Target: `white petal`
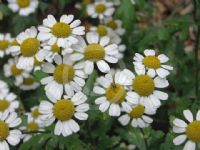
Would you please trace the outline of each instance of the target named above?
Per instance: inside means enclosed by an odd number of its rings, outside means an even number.
[[[175,119],[173,122],[173,124],[177,126],[178,127],[183,127],[183,128],[187,127],[187,125],[184,121],[179,119]]]
[[[188,143],[187,141],[183,149],[184,150],[195,150],[196,146],[197,145],[193,142],[189,140]]]
[[[119,104],[116,104],[112,103],[109,109],[109,115],[112,116],[119,116],[121,114],[121,110]]]
[[[185,117],[189,122],[193,122],[193,115],[191,111],[189,110],[184,110],[183,113]]]
[[[183,141],[184,143],[187,137],[184,133],[184,135],[180,135],[176,137],[173,141],[173,142],[175,145],[179,145],[183,143]]]

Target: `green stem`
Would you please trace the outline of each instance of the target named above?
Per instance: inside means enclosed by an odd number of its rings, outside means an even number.
[[[141,132],[143,135],[144,140],[145,144],[146,150],[148,150],[148,144],[147,140],[145,136],[144,130],[140,128]]]

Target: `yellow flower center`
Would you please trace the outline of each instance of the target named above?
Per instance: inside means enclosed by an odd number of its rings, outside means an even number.
[[[24,40],[22,44],[20,46],[22,55],[25,57],[31,57],[35,55],[38,51],[40,48],[40,43],[37,39],[33,38],[29,38],[25,40]]]
[[[58,45],[56,43],[51,46],[51,51],[54,53],[59,53],[61,50],[60,46],[59,48]]]
[[[102,25],[100,25],[96,28],[98,29],[96,30],[98,34],[102,37],[102,36],[106,36],[107,35],[107,31],[106,26]]]
[[[38,118],[40,115],[39,109],[37,108],[35,108],[32,112],[32,114],[31,114],[34,119]]]
[[[132,85],[134,91],[135,89],[135,93],[136,92],[141,96],[148,96],[153,93],[155,85],[154,86],[154,82],[153,80],[150,76],[146,75],[140,75],[134,78],[136,79],[133,80],[133,84]]]
[[[34,66],[38,66],[42,65],[43,61],[38,61],[36,57],[34,57]]]
[[[189,139],[195,142],[198,142],[199,144],[200,140],[200,121],[195,121],[191,122],[187,127],[186,130],[186,134]]]
[[[9,45],[9,42],[5,40],[0,40],[0,51],[3,51],[7,49]]]
[[[65,64],[61,64],[59,65],[55,68],[53,76],[54,76],[54,78],[58,83],[63,84],[69,83],[69,82],[73,80],[75,71],[74,70],[72,65]]]
[[[17,2],[20,8],[24,8],[30,5],[30,0],[17,0]]]
[[[85,48],[84,57],[85,55],[85,59],[89,60],[94,61],[102,60],[103,59],[105,55],[105,51],[103,47],[101,45],[97,44],[90,44]]]
[[[34,79],[30,77],[28,78],[24,78],[23,80],[23,84],[26,85],[32,85],[34,83]]]
[[[2,141],[6,140],[7,136],[8,138],[9,132],[9,128],[7,124],[8,123],[4,123],[6,122],[0,120],[0,141]]]
[[[135,118],[141,118],[145,111],[145,109],[143,105],[138,104],[137,106],[133,108],[131,112],[129,114],[130,117]]]
[[[112,20],[108,22],[107,25],[109,27],[113,29],[113,30],[117,29],[118,25],[117,24],[114,20]]]
[[[160,68],[160,60],[155,56],[148,56],[144,58],[143,62],[146,67],[156,69]]]
[[[71,119],[74,114],[75,110],[74,104],[70,101],[72,100],[62,99],[58,101],[56,101],[58,102],[54,104],[53,109],[54,116],[59,120],[64,121]]]
[[[52,28],[52,32],[54,36],[61,38],[65,38],[69,36],[72,32],[72,30],[69,25],[65,23],[59,22],[60,23],[56,23]]]
[[[6,100],[0,100],[0,112],[2,112],[6,110],[10,105],[10,102]]]
[[[106,90],[106,96],[109,101],[113,103],[118,103],[118,104],[123,102],[125,99],[126,94],[126,90],[125,90],[124,86],[120,85],[121,84],[118,84],[114,85],[110,85]]]
[[[38,131],[39,129],[39,125],[35,122],[32,122],[28,123],[27,127],[28,131]]]
[[[104,13],[106,9],[106,6],[105,5],[100,3],[101,4],[97,4],[95,8],[96,12],[100,14],[100,13]]]
[[[21,74],[23,70],[22,69],[18,69],[16,66],[16,64],[14,64],[11,68],[11,70],[12,74],[16,76]]]
[[[16,39],[11,42],[11,46],[18,46],[19,44]]]

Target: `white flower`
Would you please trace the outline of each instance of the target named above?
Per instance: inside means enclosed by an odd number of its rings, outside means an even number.
[[[106,74],[104,78],[104,76],[97,79],[97,82],[93,90],[95,94],[101,95],[95,101],[96,104],[99,105],[99,108],[101,112],[107,112],[105,111],[109,110],[108,112],[110,116],[118,116],[122,113],[121,112],[123,108],[126,112],[130,112],[131,111],[131,107],[128,102],[127,104],[126,97],[128,87],[126,86],[130,86],[132,83],[132,78],[129,78],[129,74],[133,75],[132,74],[129,70],[125,69],[125,70],[118,72],[117,71],[113,77],[111,74]]]
[[[113,30],[105,25],[99,24],[101,25],[95,26],[90,27],[90,32],[97,32],[101,38],[102,37],[106,36],[110,37],[110,38],[115,36],[116,34]]]
[[[74,91],[81,91],[83,86],[85,85],[85,80],[83,80],[87,77],[85,74],[83,70],[83,64],[77,63],[79,64],[75,64],[75,62],[70,59],[68,55],[63,56],[63,59],[60,55],[56,55],[54,58],[54,60],[56,64],[56,66],[50,63],[45,63],[43,67],[43,71],[49,74],[50,74],[50,76],[43,78],[41,81],[42,84],[45,85],[45,89],[47,97],[50,99],[54,98],[55,96],[59,97],[59,96],[63,95],[63,89],[65,89],[65,92],[69,95],[73,95],[74,93]]]
[[[27,113],[28,117],[27,124],[28,125],[20,127],[21,130],[24,130],[28,132],[35,132],[44,131],[44,122],[43,122],[40,120],[36,120],[32,117],[29,116],[33,115],[31,113]],[[34,134],[32,133],[28,133],[30,134],[24,134],[22,135],[23,141],[24,142],[28,141],[29,139],[33,137]],[[38,133],[37,133],[35,134],[40,134]]]
[[[113,0],[114,5],[118,6],[119,4],[120,6],[120,0]],[[130,0],[130,1],[134,6],[136,4],[135,0]]]
[[[21,119],[16,116],[18,115],[14,112],[9,114],[8,112],[3,112],[5,113],[0,113],[0,142],[0,149],[3,150],[9,150],[9,145],[7,144],[13,145],[11,146],[16,146],[20,141],[20,139],[22,135],[20,130],[14,129],[12,128],[14,128],[21,124]]]
[[[56,122],[54,133],[55,135],[59,135],[68,136],[72,134],[72,133],[76,133],[80,130],[80,126],[78,124],[74,119],[74,117],[79,120],[87,120],[88,116],[89,115],[85,112],[89,110],[89,106],[86,102],[87,98],[82,92],[79,92],[72,96],[68,96],[68,95],[63,98],[61,96],[55,97],[53,98],[55,99],[51,99],[51,102],[45,101],[40,102],[39,111],[40,112],[42,116],[41,117],[45,122],[47,126],[53,124],[51,123]]]
[[[144,74],[147,69],[147,74],[152,77],[156,77],[154,76],[157,75],[162,78],[164,78],[170,74],[169,70],[173,70],[173,67],[172,67],[168,65],[163,64],[166,63],[169,59],[166,55],[162,54],[156,56],[156,54],[155,50],[151,50],[147,49],[144,52],[145,57],[140,54],[136,53],[133,59],[134,59],[134,61],[133,63],[135,67],[135,71],[139,74]]]
[[[48,62],[52,63],[55,56],[61,53],[63,55],[67,54],[67,52],[71,52],[70,53],[74,50],[69,49],[71,48],[63,49],[63,48],[58,46],[57,43],[56,43],[52,45],[51,45],[46,42],[45,41],[42,45],[43,49],[40,51],[43,51],[42,54],[43,55],[42,58],[43,59],[47,60]]]
[[[173,132],[181,134],[182,135],[177,136],[173,141],[174,144],[176,145],[180,145],[184,143],[187,140],[183,149],[184,150],[194,150],[199,148],[196,148],[196,143],[199,143],[200,141],[200,109],[197,113],[196,118],[195,120],[192,113],[190,110],[184,110],[183,112],[185,119],[186,117],[187,122],[184,121],[180,119],[175,119],[173,122],[174,126],[173,127]]]
[[[2,113],[6,111],[10,112],[14,112],[19,106],[19,102],[16,100],[17,96],[13,93],[8,93],[5,95],[1,95],[0,93],[0,112]]]
[[[0,81],[0,95],[8,95],[6,94],[10,91],[9,90],[7,83],[1,80]]]
[[[78,41],[77,37],[76,36],[84,35],[85,33],[85,27],[81,26],[80,27],[81,21],[79,20],[74,20],[73,22],[74,16],[72,15],[62,15],[59,22],[57,22],[53,15],[48,15],[46,19],[43,20],[43,26],[39,26],[38,29],[40,31],[38,35],[38,39],[42,41],[47,41],[48,43],[48,44],[52,45],[56,43],[59,47],[67,48],[71,46],[72,44],[76,44]]]
[[[37,106],[35,106],[31,108],[31,113],[27,113],[28,119],[29,120],[36,121],[37,122],[42,123],[41,119],[41,115],[39,111],[39,107]]]
[[[33,90],[39,87],[40,84],[36,81],[34,80],[33,76],[29,74],[29,76],[24,78],[23,77],[23,82],[19,85],[20,89],[24,90],[25,91]]]
[[[23,78],[28,76],[29,75],[29,71],[28,73],[27,71],[22,69],[18,69],[16,65],[17,65],[18,61],[18,57],[14,57],[16,58],[11,58],[9,59],[7,64],[4,65],[4,73],[6,77],[14,77],[15,79],[14,83],[17,87],[18,86],[23,82]]]
[[[123,148],[125,150],[135,150],[136,148],[136,146],[132,144],[127,145],[127,144],[123,142],[121,143],[120,144],[120,148]]]
[[[132,106],[132,108],[130,112],[119,117],[118,120],[121,124],[125,126],[126,125],[131,121],[131,125],[136,128],[138,127],[140,128],[144,128],[149,126],[153,121],[153,119],[148,116],[151,115],[152,115],[156,113],[156,109],[149,108],[144,106],[144,105],[138,103],[138,104]]]
[[[88,15],[92,17],[93,18],[99,18],[101,20],[105,18],[106,17],[111,17],[113,15],[115,8],[114,10],[113,3],[111,2],[107,2],[106,0],[103,0],[99,1],[94,2],[94,4],[92,4],[88,5],[87,10]]]
[[[138,104],[138,102],[139,102],[145,106],[145,107],[156,108],[160,107],[161,103],[160,100],[167,100],[168,98],[168,94],[157,89],[162,88],[160,89],[167,87],[169,84],[166,78],[161,78],[157,76],[158,77],[153,78],[148,75],[144,74],[141,74],[139,75],[131,77],[133,78],[132,83],[132,89],[133,91],[127,93],[127,97],[126,97],[129,102],[133,104]]]
[[[8,32],[7,34],[0,34],[0,58],[4,57],[6,54],[9,54],[9,51],[8,50],[12,40],[11,36]]]
[[[105,19],[105,25],[110,28],[116,33],[121,36],[122,35],[125,33],[125,30],[126,29],[122,28],[122,21],[120,20],[116,20],[112,18],[107,18],[109,19]]]
[[[104,37],[100,38],[98,34],[93,32],[90,32],[86,34],[87,43],[85,42],[83,38],[79,38],[79,43],[75,45],[72,46],[72,47],[76,52],[70,56],[72,60],[79,60],[83,63],[84,67],[84,70],[86,74],[90,74],[93,72],[94,68],[94,64],[96,64],[99,70],[104,73],[108,73],[110,71],[110,67],[107,62],[112,63],[116,63],[118,62],[118,58],[116,56],[118,53],[118,46],[115,44],[109,44],[110,40],[108,37]]]
[[[40,55],[40,50],[41,48],[40,41],[36,38],[37,34],[37,29],[35,27],[31,27],[31,28],[25,30],[25,32],[20,33],[17,37],[16,39],[19,45],[13,46],[12,47],[11,53],[14,55],[20,55],[18,54],[22,55],[20,56],[17,64],[17,68],[22,69],[30,69],[34,64],[34,60],[36,59],[40,61],[41,60]]]
[[[19,14],[19,15],[23,16],[27,16],[32,13],[35,12],[36,8],[37,9],[39,1],[38,3],[38,0],[8,0],[8,4],[9,2],[8,7],[14,12],[18,12]]]

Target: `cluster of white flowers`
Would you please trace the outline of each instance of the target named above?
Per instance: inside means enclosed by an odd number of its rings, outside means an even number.
[[[157,110],[161,105],[161,100],[168,100],[168,94],[161,91],[169,85],[167,77],[174,68],[166,64],[169,59],[166,55],[160,54],[155,50],[148,49],[144,50],[144,55],[137,53],[133,58],[134,72],[125,68],[114,71],[110,68],[122,58],[126,47],[121,42],[121,36],[125,33],[120,20],[115,20],[112,16],[115,10],[115,6],[118,5],[118,1],[113,2],[104,0],[99,0],[92,3],[88,4],[87,11],[88,15],[99,20],[99,25],[90,27],[89,32],[85,33],[85,27],[81,25],[81,21],[74,18],[74,15],[63,15],[57,20],[53,15],[49,15],[43,20],[43,24],[37,27],[31,27],[22,32],[15,38],[11,38],[10,34],[0,34],[0,57],[4,57],[4,55],[10,55],[12,56],[4,66],[4,73],[6,77],[13,77],[15,86],[19,87],[23,90],[32,90],[38,87],[40,84],[34,80],[33,71],[38,70],[45,72],[48,76],[41,79],[41,83],[44,87],[48,100],[42,100],[39,106],[34,106],[29,113],[25,113],[28,117],[26,126],[15,128],[20,125],[21,119],[17,117],[16,111],[19,107],[19,101],[16,100],[17,96],[9,91],[7,83],[0,81],[0,149],[5,150],[9,149],[8,144],[13,145],[17,145],[21,138],[25,141],[29,140],[32,136],[28,132],[37,133],[44,131],[46,127],[55,124],[54,133],[56,135],[68,136],[79,131],[80,127],[76,120],[84,121],[88,119],[87,111],[91,108],[87,102],[87,96],[83,92],[83,88],[88,78],[95,70],[104,75],[97,78],[93,91],[98,97],[94,102],[101,112],[108,112],[109,116],[117,117],[120,123],[125,126],[130,122],[133,127],[145,128],[151,124],[153,120],[150,116],[155,114]],[[188,125],[183,121],[176,119],[174,122],[175,126],[173,130],[178,133],[186,132],[187,133],[177,137],[173,142],[177,145],[183,143],[188,136],[189,140],[185,146],[185,150],[196,148],[194,142],[200,142],[199,132],[194,129],[200,130],[200,113],[197,114],[197,121],[194,121],[190,111],[186,110],[184,114],[189,123]],[[38,0],[9,0],[9,6],[14,12],[18,11],[20,15],[28,15],[36,10],[38,4]],[[22,135],[22,131],[26,131]]]

